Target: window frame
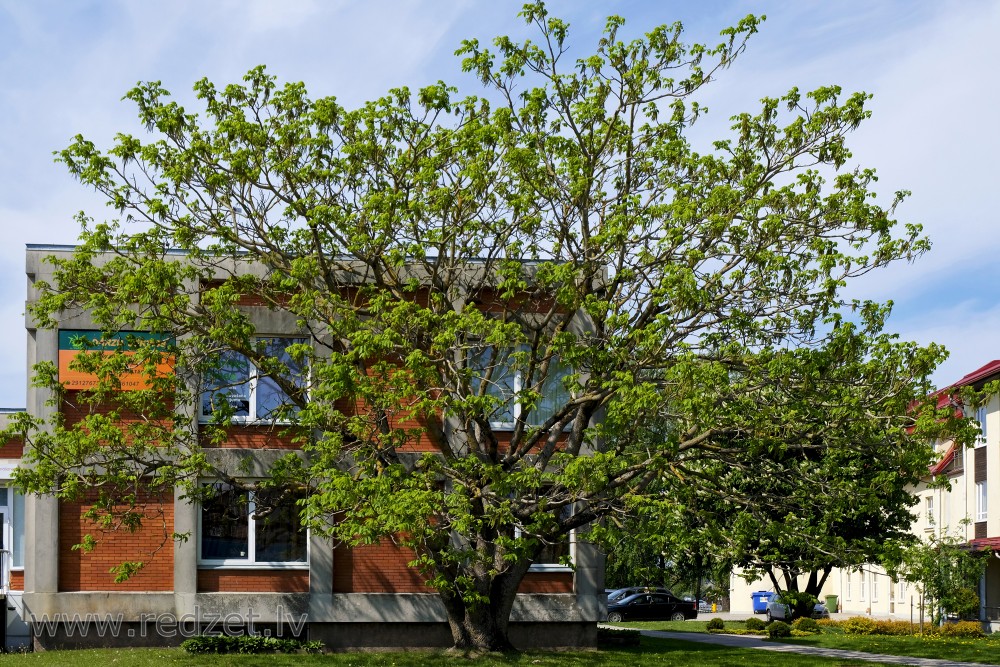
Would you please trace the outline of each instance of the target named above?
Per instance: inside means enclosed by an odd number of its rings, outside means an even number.
[[[577,561],[576,556],[576,529],[572,529],[565,537],[567,543],[570,564],[565,564],[556,562],[552,563],[540,562],[533,562],[529,567],[529,572],[570,572],[574,571],[574,566]],[[515,529],[515,536],[520,533],[520,529]]]
[[[198,503],[197,540],[197,568],[202,569],[309,570],[311,550],[311,533],[307,527],[299,526],[304,531],[305,553],[303,560],[287,561],[257,561],[255,503],[254,492],[245,489],[247,496],[247,559],[235,558],[211,559],[203,557],[203,540],[206,536],[205,531],[204,517],[205,513],[203,503]],[[205,482],[203,486],[219,485],[225,488],[226,485],[215,482]]]
[[[251,425],[260,424],[288,424],[292,423],[288,418],[279,419],[270,416],[273,412],[263,416],[258,414],[258,403],[262,385],[275,382],[267,375],[262,374],[252,360],[241,353],[231,350],[225,350],[218,353],[220,361],[228,355],[242,359],[247,367],[246,380],[239,382],[239,385],[247,384],[247,415],[231,415],[231,424]],[[216,393],[222,394],[236,385],[236,383],[222,387],[210,388],[206,378],[202,377],[198,405],[198,421],[202,424],[213,423],[214,413],[210,412],[206,414],[206,395]],[[288,346],[308,343],[308,338],[303,336],[262,335],[251,338],[255,345],[262,341],[287,341],[283,349],[287,350]],[[308,366],[300,370],[302,385],[308,390]],[[293,405],[293,411],[297,412],[297,408]],[[285,397],[284,392],[277,388]]]
[[[975,448],[986,446],[987,440],[987,408],[985,405],[977,407],[976,412],[976,420],[979,424],[980,428],[980,435],[975,442]]]
[[[511,393],[509,409],[502,412],[511,416],[509,421],[490,419],[491,428],[502,430],[513,430],[521,417],[522,405],[515,397],[525,389],[524,380],[525,372],[521,369],[510,369],[510,355],[528,350],[526,346],[520,346],[507,354],[503,362],[496,362],[486,395],[498,398],[503,398],[502,390],[507,388],[505,383],[498,381],[509,375],[510,379],[509,387]],[[562,383],[563,378],[575,372],[572,368],[563,364],[559,358],[555,357],[550,362],[550,372],[542,382],[543,391],[548,383],[556,383],[560,392],[565,392],[567,401],[572,398],[572,393],[566,390]],[[473,389],[478,392],[478,383],[482,381],[480,374],[485,370],[485,356],[491,353],[494,347],[488,345],[480,347],[474,347],[468,352],[467,363],[474,372]],[[528,426],[537,427],[549,417],[539,419],[540,407],[545,398],[543,393],[527,422]],[[556,374],[551,373],[552,364],[556,364]],[[495,376],[500,372],[500,378]],[[568,424],[564,430],[569,428]]]
[[[976,523],[983,522],[988,520],[988,491],[987,480],[983,480],[975,483],[976,509]]]
[[[927,529],[931,529],[936,526],[934,495],[929,495],[924,498],[925,514],[925,518],[927,525]]]

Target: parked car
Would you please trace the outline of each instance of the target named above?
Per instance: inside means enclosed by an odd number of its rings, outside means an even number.
[[[625,587],[609,592],[607,600],[610,603],[623,599],[628,596],[643,593],[662,593],[673,596],[673,594],[669,589],[661,587]]]
[[[791,617],[791,611],[788,605],[780,602],[774,598],[767,606],[766,614],[769,621],[776,620],[788,621]],[[810,616],[815,619],[830,618],[829,609],[822,603],[816,603]]]
[[[665,620],[678,621],[697,618],[698,612],[697,603],[684,601],[669,593],[637,593],[608,604],[608,622],[615,623],[627,620]]]

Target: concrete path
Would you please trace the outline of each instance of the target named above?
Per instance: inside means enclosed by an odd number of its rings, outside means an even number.
[[[645,630],[640,630],[641,634],[654,637],[721,645],[737,648],[744,648],[787,653],[797,653],[823,657],[858,660],[893,665],[905,665],[923,667],[1000,667],[1000,665],[986,665],[982,663],[956,662],[951,660],[877,654],[846,650],[776,643],[768,641],[756,636],[692,633]]]

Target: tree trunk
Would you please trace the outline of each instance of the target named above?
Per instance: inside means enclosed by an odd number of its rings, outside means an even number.
[[[465,653],[502,652],[515,650],[508,636],[509,619],[518,588],[530,564],[515,565],[500,575],[477,577],[477,590],[489,598],[483,602],[469,603],[459,594],[449,591],[440,591],[447,613],[455,650]]]

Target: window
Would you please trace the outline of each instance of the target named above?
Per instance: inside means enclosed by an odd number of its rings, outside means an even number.
[[[569,564],[574,558],[572,535],[576,534],[574,529],[568,534],[561,536],[557,541],[545,543],[530,567],[530,571],[561,571],[571,569]],[[507,529],[506,534],[519,538],[524,537],[524,532],[521,527],[515,526],[511,529]],[[559,510],[561,517],[567,517],[572,514],[573,510],[571,506],[566,506]]]
[[[1,574],[3,583],[7,582],[7,568],[20,569],[24,567],[24,496],[12,487],[0,487],[0,547],[10,553],[9,558],[0,558],[0,564],[5,569]]]
[[[906,591],[906,583],[903,579],[899,579],[897,585],[897,598],[901,601],[905,601]]]
[[[976,482],[976,522],[987,521],[987,481]]]
[[[282,500],[279,493],[260,491],[253,493],[218,484],[216,494],[202,504],[199,549],[199,559],[202,564],[225,566],[253,565],[258,566],[284,566],[307,565],[307,533],[300,521],[299,506],[293,501]]]
[[[288,396],[273,378],[260,372],[243,354],[232,351],[219,353],[214,369],[206,374],[202,395],[201,418],[205,422],[224,406],[234,421],[249,422],[280,419],[282,407],[296,413],[297,407],[291,405]],[[259,351],[266,356],[280,361],[282,368],[288,370],[284,377],[300,387],[305,386],[306,371],[305,366],[293,359],[288,349],[293,345],[305,344],[306,340],[302,338],[290,338],[270,337],[255,340]]]
[[[866,590],[865,592],[866,582],[866,574],[864,570],[860,570],[859,573],[860,580],[859,585],[859,600],[865,600]]]
[[[530,567],[531,571],[543,571],[564,570],[571,567],[567,564],[567,558],[571,559],[571,540],[570,535],[566,535],[557,542],[546,544],[539,555]]]
[[[980,428],[980,436],[976,443],[976,447],[984,446],[986,444],[987,430],[987,411],[985,406],[977,407],[976,414],[976,420],[979,424]]]
[[[879,594],[878,585],[879,575],[873,572],[870,579],[871,593],[871,602],[877,602]]]
[[[936,523],[936,519],[934,509],[934,500],[933,496],[927,496],[925,499],[925,514],[927,525],[932,528]]]
[[[846,575],[845,596],[845,600],[851,600],[851,589],[852,583],[850,570],[846,570]]]
[[[512,426],[521,415],[523,406],[514,399],[521,391],[526,390],[524,372],[518,368],[518,359],[526,350],[510,353],[496,352],[495,348],[485,347],[472,352],[469,365],[476,373],[472,386],[473,391],[478,391],[484,376],[489,375],[486,394],[499,400],[490,417],[491,423],[496,427]],[[563,384],[563,379],[572,371],[554,358],[550,363],[549,370],[539,389],[540,398],[526,419],[530,425],[541,425],[571,399],[570,393]],[[491,363],[491,358],[495,353],[496,357]]]

